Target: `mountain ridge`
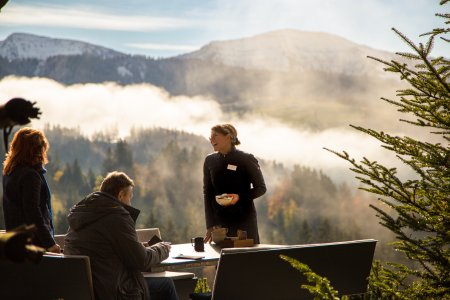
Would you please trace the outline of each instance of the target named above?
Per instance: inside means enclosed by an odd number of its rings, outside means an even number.
[[[323,71],[351,75],[366,74],[372,71],[374,63],[367,59],[368,55],[390,59],[394,56],[394,53],[375,49],[355,43],[347,39],[330,33],[320,32],[301,31],[293,29],[281,29],[249,37],[223,41],[213,41],[196,51],[178,56],[182,59],[197,59],[237,67],[242,67],[248,69],[259,69],[286,72],[296,71],[301,72],[306,70]],[[381,67],[376,69],[380,71]]]
[[[20,32],[9,35],[4,41],[0,41],[0,56],[4,57],[10,60],[35,58],[40,60],[44,60],[52,56],[67,55],[93,55],[105,58],[121,56],[126,54],[104,47],[76,40],[53,38]]]
[[[308,33],[288,30],[269,33],[240,40],[213,42],[198,51],[185,55],[162,59],[156,59],[139,55],[131,55],[115,52],[110,55],[103,56],[101,51],[80,54],[58,55],[56,50],[46,58],[9,59],[0,55],[0,79],[7,76],[41,77],[48,78],[67,85],[76,84],[113,82],[123,85],[147,83],[164,89],[172,95],[203,96],[213,99],[219,104],[224,112],[235,113],[242,116],[251,113],[270,116],[296,126],[304,126],[317,130],[355,123],[368,119],[371,110],[380,96],[391,96],[395,90],[394,85],[398,87],[398,80],[382,71],[383,65],[365,57],[369,55],[389,60],[390,53],[370,49],[339,37],[322,33]],[[318,45],[307,41],[292,41],[293,37],[306,35],[314,37],[329,46],[321,52]],[[295,51],[302,43],[310,46],[307,55],[301,56]],[[212,44],[215,48],[223,45],[223,52],[210,50]],[[272,44],[278,47],[268,49],[260,45]],[[248,50],[246,55],[242,55],[244,48]],[[342,48],[343,55],[337,55]],[[273,42],[278,39],[285,42]],[[250,45],[241,47],[235,45]],[[263,51],[257,53],[257,48]]]
[[[265,70],[279,72],[285,72],[322,71],[350,75],[367,74],[374,71],[374,62],[367,59],[368,55],[391,60],[395,54],[355,43],[347,39],[330,33],[320,32],[301,31],[293,29],[281,29],[244,38],[218,41],[212,41],[196,51],[168,58],[158,59],[163,61],[172,59],[187,60],[193,59],[233,67],[237,67],[252,70]],[[45,60],[54,56],[90,55],[99,57],[103,59],[135,56],[101,46],[75,40],[53,38],[23,33],[13,33],[0,43],[0,56],[9,60],[28,59]],[[122,76],[130,76],[129,70],[122,66],[116,71]],[[376,68],[378,75],[382,68]]]

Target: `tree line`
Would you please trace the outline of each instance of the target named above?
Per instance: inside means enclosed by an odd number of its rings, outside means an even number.
[[[126,139],[117,139],[107,134],[96,134],[89,139],[76,129],[69,129],[58,126],[47,126],[44,130],[50,142],[49,159],[47,177],[52,193],[55,230],[56,234],[65,234],[68,228],[67,216],[71,207],[87,195],[97,189],[106,173],[115,170],[124,171],[134,179],[136,185],[132,205],[141,210],[136,228],[159,227],[164,238],[174,243],[183,243],[195,236],[203,235],[205,231],[202,182],[202,170],[204,158],[211,150],[208,141],[202,137],[187,133],[159,128],[133,130]],[[257,208],[261,239],[263,243],[287,244],[300,244],[349,240],[353,239],[374,238],[387,241],[390,237],[381,231],[374,231],[367,220],[377,221],[368,207],[368,199],[354,189],[346,185],[336,185],[324,172],[299,165],[288,167],[274,161],[266,161],[259,159],[268,189],[267,194],[255,200]],[[380,249],[380,255],[391,255],[384,252]]]

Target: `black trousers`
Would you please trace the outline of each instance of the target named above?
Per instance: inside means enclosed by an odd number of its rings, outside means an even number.
[[[178,298],[173,280],[171,278],[159,277],[146,277],[145,279],[150,291],[150,296],[151,300],[178,300]]]

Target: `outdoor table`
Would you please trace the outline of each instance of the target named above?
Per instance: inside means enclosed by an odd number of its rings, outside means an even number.
[[[217,265],[220,257],[221,251],[223,248],[213,243],[204,243],[204,252],[199,252],[195,251],[193,246],[189,243],[184,244],[173,244],[170,251],[169,258],[150,268],[150,272],[158,272],[179,270],[199,267],[212,266]],[[261,244],[257,244],[251,247],[235,248],[238,252],[238,249],[245,251],[245,249],[259,249],[279,247],[284,247],[281,245]],[[191,259],[177,258],[181,255],[186,256],[204,256],[199,259]]]

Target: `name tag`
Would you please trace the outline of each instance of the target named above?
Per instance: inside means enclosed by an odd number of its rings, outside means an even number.
[[[227,169],[229,170],[236,171],[237,170],[237,166],[229,164],[228,163]]]

